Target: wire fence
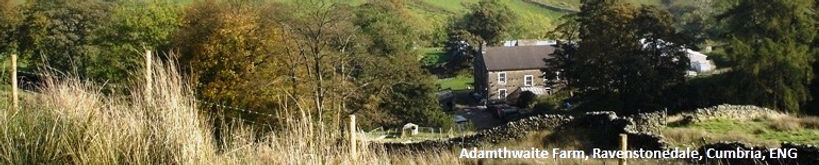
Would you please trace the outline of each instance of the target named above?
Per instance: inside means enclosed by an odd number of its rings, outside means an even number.
[[[46,77],[56,79],[63,79],[68,76],[58,76],[18,70],[17,79],[26,79],[28,80],[17,82],[22,84],[21,88],[17,88],[20,90],[31,93],[41,93],[34,90],[37,82],[33,82],[33,77],[28,76],[37,76],[41,78]],[[232,111],[246,114],[250,114],[267,117],[275,119],[277,118],[276,115],[242,108],[235,107],[217,103],[211,102],[206,101],[194,98],[193,101],[197,103],[211,107],[217,108],[221,110],[228,110]],[[273,127],[274,126],[265,123],[241,118],[242,117],[234,117],[227,115],[220,115],[226,119],[244,123],[248,123],[261,126]],[[107,83],[92,82],[98,84],[105,84],[104,87],[117,88],[122,89],[120,85]],[[202,112],[208,113],[213,115],[217,115],[215,111],[205,110],[207,109],[201,109]],[[26,75],[18,74],[22,73]]]

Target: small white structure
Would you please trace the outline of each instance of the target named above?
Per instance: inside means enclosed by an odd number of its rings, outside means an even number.
[[[416,135],[418,134],[418,130],[419,126],[415,124],[411,123],[408,123],[404,125],[402,129],[402,136],[403,136],[407,133],[405,133],[409,128],[410,132],[410,135]]]
[[[713,61],[706,59],[709,57],[702,53],[686,48],[685,50],[687,58],[689,58],[689,68],[686,72],[687,76],[695,76],[699,74],[712,71],[716,69],[716,66]],[[640,39],[639,43],[643,44],[643,48],[649,48],[650,44],[644,39]],[[663,44],[660,44],[655,47],[661,48]],[[669,43],[662,40],[657,41],[663,43]]]
[[[713,71],[715,68],[713,61],[707,59],[708,56],[705,55],[699,52],[691,50],[692,49],[686,49],[687,57],[688,57],[690,61],[690,70],[695,72],[697,73],[701,73]]]
[[[551,45],[555,45],[558,43],[554,40],[506,40],[508,41],[503,41],[503,46],[505,47],[524,46],[540,46]]]

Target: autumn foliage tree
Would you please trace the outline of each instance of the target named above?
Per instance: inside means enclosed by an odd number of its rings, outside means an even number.
[[[379,125],[395,125],[412,122],[428,125],[447,126],[452,120],[437,107],[436,89],[433,77],[421,70],[415,49],[418,36],[405,22],[404,8],[401,2],[375,1],[357,6],[352,6],[316,0],[289,4],[261,3],[256,7],[252,4],[239,4],[219,2],[199,2],[187,10],[182,18],[182,25],[174,42],[180,54],[180,61],[197,84],[196,88],[201,98],[216,102],[252,109],[257,109],[282,116],[298,116],[329,124],[339,124],[348,114],[359,114],[368,119],[361,122],[364,126]]]
[[[15,5],[13,0],[0,0],[0,30],[0,48],[0,54],[11,52],[16,46],[15,40],[14,36],[17,31],[17,25],[20,20],[20,15],[17,8],[17,5]]]
[[[229,105],[240,106],[254,109],[263,107],[264,102],[255,101],[251,98],[265,98],[267,95],[259,95],[259,91],[263,89],[274,89],[277,78],[265,71],[275,66],[273,55],[279,53],[282,41],[281,30],[276,26],[263,25],[261,17],[257,9],[252,7],[252,4],[228,3],[206,1],[197,3],[190,7],[182,18],[182,23],[174,38],[174,47],[178,50],[180,63],[183,70],[189,73],[191,78],[195,83],[198,94],[201,99]],[[260,84],[255,81],[264,81],[269,83]]]

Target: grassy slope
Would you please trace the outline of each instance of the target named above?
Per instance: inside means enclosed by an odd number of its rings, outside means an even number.
[[[530,14],[528,13],[538,14],[551,17],[552,18],[556,18],[562,15],[561,13],[557,12],[544,8],[525,2],[522,0],[506,0],[506,5],[517,14]],[[421,0],[422,3],[426,3],[430,6],[438,8],[437,10],[444,10],[451,13],[465,13],[467,10],[467,6],[478,2],[478,0]],[[423,10],[429,10],[428,8]]]
[[[819,144],[819,130],[813,129],[806,129],[784,130],[773,128],[771,128],[769,121],[755,120],[757,121],[748,121],[742,122],[734,120],[716,120],[693,125],[690,127],[704,130],[710,133],[723,134],[728,134],[732,132],[736,132],[751,135],[761,141],[767,141],[780,142],[785,141],[816,144]]]
[[[505,3],[518,17],[518,21],[512,26],[517,29],[512,31],[510,38],[535,39],[544,38],[545,31],[553,29],[553,21],[562,16],[562,13],[538,6],[534,4],[526,2],[522,0],[506,0]],[[449,22],[449,18],[462,16],[468,12],[468,6],[476,3],[480,0],[419,0],[408,3],[410,11],[421,17],[427,25],[418,25],[423,27],[435,25],[441,27]]]
[[[674,146],[688,146],[701,144],[703,139],[707,142],[728,141],[740,141],[760,145],[775,146],[782,142],[792,142],[808,144],[819,144],[819,131],[813,123],[812,126],[799,125],[799,120],[809,120],[807,119],[798,119],[790,117],[773,119],[763,118],[745,121],[724,119],[706,121],[688,125],[677,125],[671,124],[665,129],[663,133]]]

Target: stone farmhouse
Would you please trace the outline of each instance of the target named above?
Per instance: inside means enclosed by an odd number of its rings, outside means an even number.
[[[531,92],[537,95],[548,95],[558,90],[564,85],[560,78],[560,73],[558,69],[548,66],[544,60],[554,58],[553,54],[556,48],[556,41],[517,40],[503,42],[502,46],[494,47],[487,47],[483,45],[480,48],[480,53],[475,57],[474,64],[474,85],[476,95],[488,102],[509,101],[514,101],[522,92],[527,91]],[[690,62],[690,66],[687,72],[687,76],[693,76],[714,71],[716,67],[712,61],[708,59],[706,55],[696,51],[685,49]],[[552,75],[550,80],[546,75]]]
[[[552,42],[529,42],[507,41],[504,46],[494,47],[481,46],[479,55],[477,55],[474,61],[474,83],[476,95],[490,102],[507,101],[515,100],[516,96],[525,91],[529,91],[537,95],[551,94],[558,86],[560,79],[558,70],[548,67],[544,60],[553,58],[552,55],[556,48]],[[546,72],[552,72],[557,76],[551,80],[545,78]]]

